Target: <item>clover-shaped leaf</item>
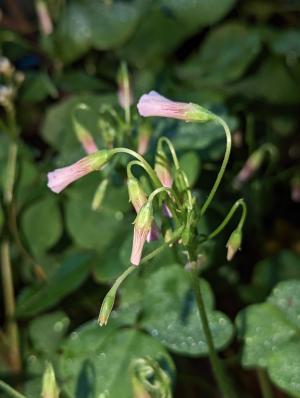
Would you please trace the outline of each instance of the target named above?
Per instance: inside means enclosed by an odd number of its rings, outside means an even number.
[[[243,341],[242,364],[247,367],[254,367],[259,366],[267,369],[273,382],[281,388],[287,391],[296,397],[300,397],[299,369],[300,369],[300,341],[299,337],[300,329],[300,280],[287,280],[279,283],[273,290],[266,303],[252,305],[241,311],[238,315],[236,322],[239,336]]]
[[[158,338],[164,345],[174,352],[196,356],[207,354],[208,348],[196,305],[188,273],[178,265],[173,265],[159,269],[147,278],[144,296],[144,316],[141,322],[144,327],[154,336]],[[232,325],[227,316],[220,312],[214,310],[214,298],[209,284],[202,278],[200,282],[202,288],[204,301],[216,349],[221,349],[228,344],[232,336]]]
[[[120,329],[115,321],[111,320],[107,326],[101,329],[96,322],[90,322],[84,325],[72,333],[63,346],[61,361],[61,375],[63,382],[63,390],[71,397],[80,396],[88,398],[92,397],[131,398],[133,395],[130,377],[130,365],[133,359],[149,356],[153,358],[167,371],[174,374],[174,366],[170,357],[159,342],[155,339],[142,333],[138,330]]]

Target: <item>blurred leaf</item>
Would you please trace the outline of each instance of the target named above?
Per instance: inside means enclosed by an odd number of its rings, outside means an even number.
[[[53,98],[58,98],[58,92],[53,82],[50,78],[47,73],[43,72],[36,72],[34,73],[28,73],[22,87],[21,97],[21,101],[34,103],[43,101],[45,99],[49,96]]]
[[[252,284],[255,288],[259,289],[261,293],[260,297],[264,298],[279,281],[296,278],[300,278],[300,256],[291,251],[285,250],[269,258],[264,259],[256,264],[253,275]]]
[[[122,56],[128,59],[132,63],[140,67],[152,62],[161,62],[163,58],[169,54],[187,37],[197,31],[200,27],[204,27],[212,24],[224,16],[234,4],[235,0],[225,0],[221,2],[214,0],[163,0],[155,2],[149,2],[149,7],[144,9],[146,13],[143,17],[142,22],[138,27],[133,37],[127,45],[121,51]]]
[[[62,13],[55,36],[55,41],[58,48],[59,57],[66,63],[72,62],[88,51],[93,47],[99,50],[104,50],[116,48],[128,40],[135,29],[139,15],[137,7],[129,3],[115,2],[108,4],[94,0],[77,0],[69,3]]]
[[[290,105],[297,104],[300,100],[300,91],[297,89],[299,82],[288,69],[287,67],[281,59],[273,58],[268,58],[262,65],[256,74],[236,84],[230,88],[233,94],[240,94],[250,99],[259,99],[274,104],[281,104]]]
[[[123,330],[107,331],[107,327],[101,328],[96,323],[90,324],[79,329],[72,334],[69,341],[73,339],[72,350],[67,340],[67,344],[63,349],[63,354],[61,357],[61,371],[64,382],[63,387],[69,396],[80,398],[91,398],[97,396],[108,396],[112,398],[132,398],[132,392],[130,380],[129,366],[132,359],[149,356],[155,359],[165,368],[174,370],[174,366],[171,359],[160,343],[151,337],[144,334],[136,330]]]
[[[44,283],[31,286],[24,289],[18,297],[16,313],[18,317],[28,317],[33,316],[51,307],[60,302],[60,300],[74,291],[82,284],[88,275],[90,267],[90,256],[85,254],[78,254],[72,256],[65,260],[52,276]]]
[[[180,77],[191,80],[202,80],[207,84],[211,83],[215,84],[227,82],[235,80],[241,77],[246,69],[259,53],[261,48],[261,42],[258,31],[236,22],[232,22],[220,26],[210,32],[205,39],[201,47],[199,52],[193,55],[178,69]]]
[[[4,214],[1,204],[0,205],[0,233],[1,235],[3,225],[4,223]]]
[[[190,151],[181,156],[179,160],[180,166],[185,173],[186,173],[189,183],[191,187],[195,184],[200,174],[201,170],[201,162],[200,158],[196,152]]]
[[[294,30],[290,29],[290,30],[281,31],[281,32],[276,31],[273,36],[270,44],[272,51],[276,54],[280,55],[284,55],[287,59],[289,63],[299,61],[300,55],[300,34],[299,30]]]
[[[57,83],[61,90],[70,92],[74,94],[80,93],[84,93],[93,92],[100,90],[108,90],[109,86],[107,82],[103,80],[98,79],[97,77],[87,73],[83,71],[79,71],[68,69],[58,78]]]
[[[35,350],[39,352],[48,354],[54,352],[58,347],[64,334],[65,334],[70,323],[70,320],[64,312],[57,311],[49,314],[43,315],[33,320],[29,325],[29,334]]]
[[[300,292],[300,280],[290,280],[281,282],[274,288],[266,303],[252,305],[242,310],[238,315],[236,320],[239,336],[243,341],[242,362],[243,366],[250,367],[266,367],[273,382],[281,388],[296,397],[300,397],[299,372],[299,357],[300,352],[299,347],[300,342],[299,338],[300,324],[299,320],[300,304],[299,296]]]
[[[22,215],[21,220],[21,224],[22,230],[30,247],[35,254],[40,254],[53,246],[59,239],[62,233],[62,222],[56,198],[49,196],[38,201],[27,208]]]
[[[178,265],[175,265],[160,269],[152,275],[148,276],[144,293],[144,315],[142,321],[142,325],[155,337],[171,350],[177,353],[192,355],[192,356],[207,355],[208,349],[205,337],[193,293],[188,273]],[[209,284],[203,279],[201,279],[202,288],[204,300],[213,337],[215,346],[218,350],[224,348],[229,342],[232,336],[233,331],[231,321],[222,313],[214,310],[214,298]]]

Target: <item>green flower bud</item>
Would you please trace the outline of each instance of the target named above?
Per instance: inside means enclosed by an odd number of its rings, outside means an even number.
[[[230,236],[228,241],[226,245],[227,249],[227,260],[230,261],[231,261],[238,250],[240,249],[242,240],[242,233],[239,229],[235,229]]]
[[[113,288],[109,290],[103,301],[101,306],[99,315],[98,320],[99,325],[102,326],[107,324],[108,320],[114,305],[116,294],[116,290],[113,286]]]
[[[41,394],[42,398],[58,398],[59,396],[59,389],[57,385],[54,370],[51,363],[47,363],[45,371],[43,377],[42,389],[42,393]]]

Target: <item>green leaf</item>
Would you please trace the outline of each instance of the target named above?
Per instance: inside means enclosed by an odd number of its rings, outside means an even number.
[[[275,352],[270,359],[268,365],[268,371],[271,378],[277,386],[286,391],[290,394],[295,397],[300,397],[300,380],[299,376],[300,372],[300,342],[298,338],[297,340],[293,340],[286,343],[282,346],[281,351]]]
[[[252,29],[244,25],[235,22],[231,22],[220,26],[210,32],[204,41],[199,52],[191,56],[179,70],[180,77],[191,80],[203,80],[206,84],[210,83],[214,84],[227,82],[235,80],[241,77],[246,69],[259,53],[261,48],[261,41],[257,30]]]
[[[29,246],[35,254],[40,254],[52,247],[59,239],[62,233],[62,225],[60,213],[56,198],[49,196],[50,197],[44,198],[33,204],[24,211],[21,218],[21,227]]]
[[[162,268],[147,278],[144,294],[144,315],[141,322],[144,327],[155,337],[159,339],[166,347],[175,352],[195,356],[208,354],[208,348],[193,293],[190,286],[190,278],[187,272],[178,265],[174,265]],[[231,321],[222,313],[214,310],[214,298],[209,284],[203,279],[201,279],[201,285],[206,309],[216,349],[223,349],[229,342],[233,333]]]
[[[149,63],[155,63],[160,62],[188,37],[202,27],[208,26],[223,17],[231,8],[236,0],[225,0],[221,2],[217,0],[163,0],[155,2],[149,2],[145,8],[145,14],[143,15],[142,22],[138,27],[134,35],[130,41],[121,51],[121,55],[130,60],[130,62],[141,67]]]
[[[43,315],[33,320],[29,325],[29,335],[33,344],[35,350],[39,352],[48,354],[54,352],[58,347],[64,334],[65,334],[70,323],[69,319],[65,313],[60,311],[49,313],[50,314]]]
[[[36,72],[34,73],[27,74],[26,78],[22,87],[21,96],[21,100],[25,102],[29,102],[34,103],[41,102],[49,96],[55,99],[58,95],[58,92],[54,84],[46,72]]]
[[[300,56],[300,34],[299,30],[288,29],[284,31],[278,32],[274,32],[274,35],[272,35],[272,39],[270,43],[271,48],[274,53],[279,55],[283,55],[287,57],[289,63],[298,61]]]
[[[68,4],[61,16],[55,38],[58,53],[61,59],[66,63],[72,62],[92,48],[103,50],[116,48],[126,42],[133,32],[138,21],[139,16],[138,7],[128,3],[115,2],[108,4],[94,0],[77,0]]]
[[[116,243],[122,241],[124,235],[130,227],[130,222],[123,211],[128,209],[128,197],[126,189],[122,187],[118,189],[110,187],[105,198],[100,212],[96,212],[91,209],[91,204],[92,200],[89,200],[87,193],[82,189],[81,195],[72,195],[67,202],[66,209],[66,220],[68,231],[77,244],[85,248],[98,250],[97,252],[102,253],[109,248],[112,243]]]
[[[180,166],[185,173],[188,179],[189,183],[191,187],[195,184],[198,178],[201,171],[201,162],[199,157],[197,153],[193,151],[190,151],[181,156],[179,160]]]
[[[63,298],[71,293],[79,287],[84,281],[89,273],[90,265],[90,256],[83,254],[78,254],[72,256],[65,260],[50,278],[44,283],[25,288],[18,297],[16,314],[20,317],[29,317],[37,314],[47,309],[52,307],[56,304]]]
[[[95,322],[88,324],[72,334],[63,349],[63,353],[61,357],[61,374],[64,381],[63,387],[67,394],[72,397],[80,397],[91,398],[97,396],[108,396],[112,398],[132,398],[132,389],[130,381],[130,374],[129,370],[130,364],[133,359],[149,356],[155,359],[166,368],[174,371],[174,366],[171,359],[160,343],[151,337],[143,334],[137,330],[117,330],[101,328]]]
[[[273,382],[279,387],[296,397],[300,397],[299,371],[300,343],[299,337],[300,329],[300,323],[299,319],[300,305],[299,295],[300,291],[300,280],[290,280],[279,283],[273,290],[266,303],[252,305],[241,311],[238,315],[236,321],[239,337],[243,340],[242,361],[243,366],[250,367],[254,367],[259,366],[267,369]]]

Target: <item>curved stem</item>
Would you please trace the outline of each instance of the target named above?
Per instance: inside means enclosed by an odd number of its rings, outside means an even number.
[[[174,164],[176,169],[178,170],[180,167],[176,152],[173,145],[170,140],[166,137],[161,137],[159,140],[158,146],[159,145],[161,145],[164,141],[167,144],[173,159]]]
[[[121,147],[119,148],[115,148],[112,150],[113,154],[124,153],[128,154],[134,157],[143,164],[144,169],[146,170],[150,177],[153,183],[156,188],[160,188],[163,186],[162,185],[156,174],[154,170],[151,166],[141,155],[134,151],[128,148]],[[168,196],[167,198],[168,207],[169,207],[176,222],[179,223],[179,221],[172,201]]]
[[[243,199],[239,199],[239,200],[235,202],[228,213],[225,218],[222,222],[214,231],[210,233],[206,239],[207,240],[211,239],[218,235],[226,226],[229,222],[237,210],[241,205],[242,209],[242,213],[241,218],[238,225],[238,229],[242,229],[247,213],[247,208],[245,203]]]
[[[195,295],[197,306],[201,321],[209,353],[209,357],[213,373],[223,397],[224,398],[232,398],[236,397],[229,382],[226,377],[222,364],[217,354],[214,346],[212,334],[209,325],[207,314],[205,308],[204,302],[197,272],[194,268],[190,271],[192,287]]]
[[[226,148],[222,164],[214,184],[205,202],[202,207],[200,213],[202,217],[204,215],[214,196],[216,192],[224,174],[230,155],[231,149],[231,134],[229,128],[227,124],[224,120],[217,116],[215,116],[215,120],[223,127],[226,135]]]

